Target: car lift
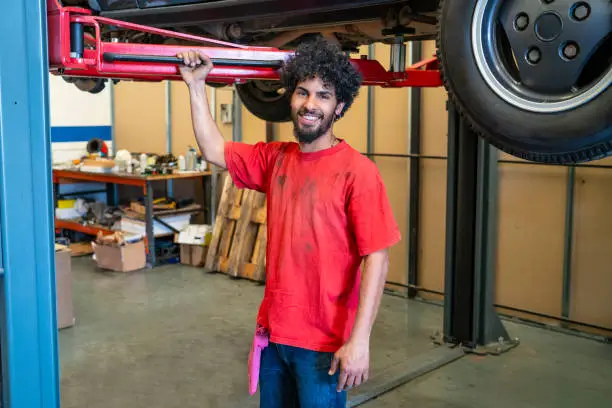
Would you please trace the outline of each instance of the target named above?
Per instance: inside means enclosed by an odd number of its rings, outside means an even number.
[[[207,78],[210,83],[238,84],[251,79],[268,80],[280,80],[280,67],[294,52],[275,48],[247,46],[120,21],[92,15],[90,10],[72,7],[62,7],[57,0],[47,0],[50,72],[57,75],[79,77],[125,79],[145,81],[181,80],[178,65],[183,62],[175,56],[191,49],[198,49],[210,57],[214,66]],[[387,71],[379,61],[363,58],[350,60],[363,75],[363,86],[400,87],[438,87],[442,85],[437,59],[433,57],[405,69],[405,46],[399,42],[393,45],[391,70]],[[102,40],[102,25],[177,39],[215,46],[188,46],[129,43]],[[86,33],[85,27],[93,28],[95,35]]]
[[[7,4],[2,16],[7,24],[0,25],[0,34],[17,36],[0,51],[0,133],[0,173],[2,229],[0,275],[0,398],[6,408],[23,407],[59,408],[59,394],[57,331],[53,316],[55,305],[53,256],[48,244],[42,237],[51,236],[53,230],[50,156],[45,72],[41,63],[48,61],[48,72],[60,76],[145,81],[179,80],[177,53],[194,47],[156,44],[133,44],[102,40],[102,25],[155,34],[213,46],[197,47],[208,54],[215,66],[208,77],[211,82],[231,84],[254,79],[279,80],[279,69],[292,52],[272,48],[243,46],[99,17],[84,9],[61,6],[57,0],[47,0],[47,51],[41,39],[45,38],[44,14],[39,3],[26,0],[13,0]],[[350,395],[349,406],[358,406],[404,383],[462,357],[465,353],[498,354],[515,347],[518,341],[510,339],[494,307],[494,259],[496,175],[497,151],[476,135],[449,101],[446,257],[443,334],[437,340],[443,345],[379,373]],[[440,87],[442,83],[436,57],[427,59],[405,69],[405,46],[398,40],[391,48],[391,68],[388,72],[379,62],[363,58],[351,59],[363,75],[363,85],[387,87]],[[29,158],[31,164],[18,175],[15,171],[22,157]],[[23,247],[34,248],[33,257],[22,256]],[[9,200],[6,196],[16,191],[21,200]],[[93,27],[94,36],[85,32]]]

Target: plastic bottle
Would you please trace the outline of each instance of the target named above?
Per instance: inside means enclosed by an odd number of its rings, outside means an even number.
[[[147,167],[147,155],[144,153],[143,152],[140,156],[140,170],[142,174],[144,172],[146,167]]]
[[[179,155],[178,162],[178,166],[180,171],[185,171],[186,167],[186,161],[184,156],[183,155]]]

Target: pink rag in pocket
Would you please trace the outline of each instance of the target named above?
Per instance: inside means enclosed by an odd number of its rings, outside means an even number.
[[[254,337],[249,356],[248,363],[249,389],[250,395],[254,395],[257,390],[261,361],[261,352],[269,345],[269,332],[263,327],[258,325],[255,331]]]

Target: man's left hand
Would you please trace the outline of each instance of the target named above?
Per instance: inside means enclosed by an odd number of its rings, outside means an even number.
[[[369,372],[369,342],[365,341],[356,341],[350,340],[336,352],[333,358],[329,375],[334,375],[340,367],[340,373],[337,387],[337,391],[340,392],[360,385],[368,380]]]

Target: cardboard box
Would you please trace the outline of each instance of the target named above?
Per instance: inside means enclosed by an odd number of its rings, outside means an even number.
[[[193,266],[203,266],[206,258],[208,247],[200,245],[180,244],[180,260],[182,264]]]
[[[199,245],[208,246],[212,238],[212,229],[210,225],[202,224],[190,224],[183,227],[178,234],[175,234],[175,242],[182,244]]]
[[[143,269],[146,265],[146,253],[144,240],[131,243],[127,243],[121,246],[113,245],[103,245],[92,242],[92,246],[94,250],[94,257],[99,268],[122,272],[128,272]]]
[[[212,236],[212,230],[210,225],[204,225],[191,224],[186,226],[177,234],[175,234],[175,242],[180,244],[180,259],[182,264],[194,266],[202,266],[204,265],[207,252]]]
[[[73,305],[72,290],[71,249],[65,246],[56,244],[55,249],[56,279],[56,297],[57,323],[58,329],[70,327],[74,325],[75,321]]]

